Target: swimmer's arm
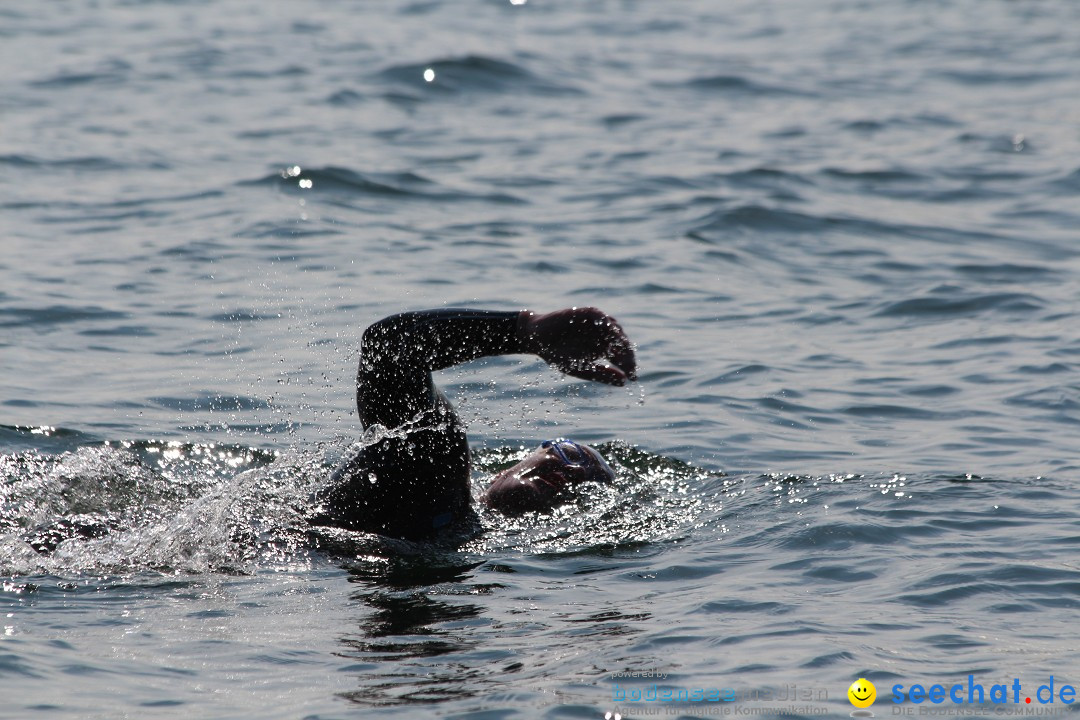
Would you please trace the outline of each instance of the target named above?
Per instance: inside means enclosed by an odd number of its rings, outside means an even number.
[[[510,312],[447,308],[403,313],[388,317],[369,327],[363,335],[362,358],[374,366],[390,363],[432,371],[443,369],[481,357],[525,352],[518,331],[519,319],[523,312]]]
[[[441,309],[403,313],[386,318],[368,328],[364,334],[357,383],[357,402],[363,424],[379,423],[393,428],[440,403],[429,372],[446,368],[481,357],[511,354],[535,354],[564,373],[580,378],[619,386],[635,378],[636,365],[632,345],[616,321],[599,309],[585,307],[538,314],[528,310],[508,312],[461,309]]]
[[[431,372],[482,357],[526,352],[517,331],[521,313],[464,309],[436,309],[392,315],[370,326],[363,335],[357,381],[357,403],[362,423],[367,426],[377,423],[389,427],[397,427],[417,417],[420,413],[441,407],[450,412],[449,404],[442,399],[432,381]]]

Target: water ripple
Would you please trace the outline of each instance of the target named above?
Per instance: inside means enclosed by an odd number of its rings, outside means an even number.
[[[927,316],[934,317],[957,315],[971,316],[986,312],[1017,313],[1021,314],[1033,312],[1044,309],[1045,303],[1038,297],[1028,293],[992,293],[957,297],[921,297],[902,300],[886,304],[876,314],[883,317]]]
[[[402,199],[453,201],[465,200],[501,204],[526,204],[526,200],[506,192],[490,193],[476,193],[446,189],[433,181],[413,172],[387,173],[363,173],[337,166],[328,166],[313,168],[292,168],[254,180],[240,181],[240,186],[271,185],[301,193],[312,192],[325,192],[340,193],[351,196],[369,196]]]
[[[522,65],[496,58],[479,55],[467,55],[459,58],[435,59],[427,62],[392,65],[380,71],[377,76],[386,81],[412,88],[431,91],[437,94],[453,95],[479,93],[500,93],[515,92],[557,96],[577,94],[582,92],[569,85],[559,84],[535,75]]]

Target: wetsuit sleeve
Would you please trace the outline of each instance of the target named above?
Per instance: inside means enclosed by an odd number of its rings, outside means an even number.
[[[450,410],[432,382],[431,372],[482,357],[525,352],[518,336],[519,312],[506,312],[463,309],[439,309],[393,315],[372,325],[364,332],[357,381],[357,404],[360,418],[365,427],[376,423],[394,429],[425,411],[435,409]]]
[[[310,520],[313,524],[338,526],[402,538],[421,539],[447,530],[458,532],[476,519],[471,507],[469,450],[465,431],[448,400],[435,387],[431,372],[480,357],[525,352],[518,338],[518,312],[498,312],[458,309],[441,309],[395,315],[375,323],[364,332],[357,381],[357,402],[360,418],[366,428],[378,423],[392,432],[363,447],[337,469],[321,502],[325,509]]]

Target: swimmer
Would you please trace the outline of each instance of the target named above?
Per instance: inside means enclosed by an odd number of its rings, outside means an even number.
[[[470,456],[465,430],[448,399],[435,386],[430,373],[485,356],[532,353],[564,373],[582,379],[620,386],[637,378],[633,347],[617,321],[594,307],[564,309],[545,314],[457,309],[441,309],[397,314],[371,325],[363,335],[357,379],[357,406],[363,427],[381,426],[387,431],[379,440],[360,449],[334,472],[328,490],[319,499],[323,508],[311,523],[415,540],[472,531],[477,525],[470,488]],[[480,501],[489,508],[509,515],[548,510],[569,498],[581,482],[609,482],[615,475],[600,453],[590,447],[559,437],[544,442],[520,462],[496,475]]]

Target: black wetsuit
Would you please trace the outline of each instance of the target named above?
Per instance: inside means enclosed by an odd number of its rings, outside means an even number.
[[[519,313],[460,309],[439,309],[393,315],[369,327],[363,335],[357,381],[357,403],[360,420],[366,429],[378,424],[390,431],[386,437],[360,450],[337,469],[322,503],[325,511],[311,521],[315,524],[335,526],[409,539],[423,539],[442,534],[464,531],[475,523],[470,486],[470,461],[466,434],[450,402],[434,385],[431,372],[481,357],[525,352],[517,332]]]

